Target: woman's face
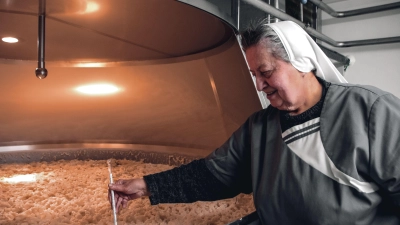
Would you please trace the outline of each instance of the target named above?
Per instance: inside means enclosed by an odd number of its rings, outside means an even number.
[[[256,82],[257,90],[265,92],[269,101],[272,106],[281,110],[290,111],[296,113],[305,103],[303,78],[304,74],[296,69],[289,63],[274,57],[268,52],[264,44],[262,42],[254,46],[250,47],[246,50],[246,58],[250,68],[252,75],[256,77]]]

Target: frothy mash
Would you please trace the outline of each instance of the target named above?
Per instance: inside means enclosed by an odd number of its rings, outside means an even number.
[[[0,224],[8,225],[15,224],[21,225],[36,224],[113,224],[113,214],[107,196],[109,177],[106,160],[91,160],[85,161],[75,160],[69,161],[62,160],[51,162],[34,162],[22,164],[0,164]],[[118,224],[151,224],[190,224],[201,225],[226,224],[236,220],[254,211],[252,196],[242,194],[231,199],[209,202],[198,202],[187,204],[163,204],[151,206],[148,198],[138,199],[130,202],[127,208],[121,210],[118,215]],[[113,160],[113,180],[139,177],[173,168],[167,165],[145,163],[128,160]]]

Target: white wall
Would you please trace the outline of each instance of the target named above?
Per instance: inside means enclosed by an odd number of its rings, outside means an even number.
[[[326,46],[346,56],[351,56],[355,58],[354,64],[349,66],[344,74],[346,79],[351,83],[364,84],[372,85],[392,93],[400,98],[400,43],[394,43],[392,44],[385,44],[343,48],[333,48],[329,45]],[[334,18],[322,11],[322,32],[336,41],[348,41],[389,37],[400,36],[400,9],[395,9],[382,12],[343,18]],[[344,11],[397,2],[399,0],[343,0],[328,5],[337,11]]]

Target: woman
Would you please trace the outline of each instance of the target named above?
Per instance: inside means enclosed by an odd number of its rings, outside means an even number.
[[[400,224],[400,188],[400,100],[392,95],[373,87],[348,84],[312,39],[295,23],[287,21],[272,24],[259,23],[256,27],[250,28],[242,34],[242,44],[251,73],[255,76],[258,91],[264,91],[271,104],[268,108],[255,113],[221,146],[204,159],[193,161],[187,165],[157,174],[146,176],[142,179],[124,180],[117,181],[110,189],[116,191],[117,207],[126,206],[128,200],[148,195],[152,204],[171,202],[192,202],[200,200],[214,200],[232,197],[240,193],[252,193],[260,224]]]

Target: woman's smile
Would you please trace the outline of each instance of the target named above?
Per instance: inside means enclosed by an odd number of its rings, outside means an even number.
[[[278,91],[275,90],[270,92],[264,92],[268,95],[266,96],[270,96],[276,93]]]

